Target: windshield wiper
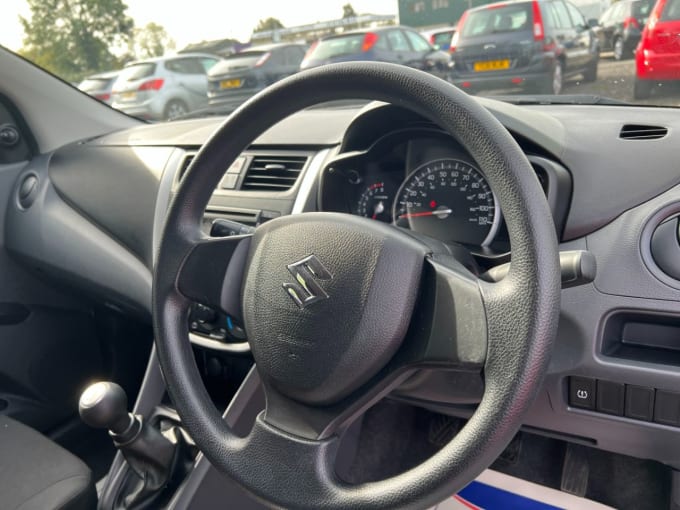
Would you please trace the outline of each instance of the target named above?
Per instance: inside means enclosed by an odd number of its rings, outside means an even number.
[[[517,105],[603,105],[626,106],[632,106],[632,104],[627,102],[603,96],[583,94],[563,95],[509,95],[487,96],[485,97]]]

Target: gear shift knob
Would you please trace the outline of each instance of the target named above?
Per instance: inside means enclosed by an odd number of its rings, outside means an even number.
[[[133,421],[133,417],[128,412],[127,407],[128,403],[125,391],[117,384],[110,382],[99,382],[89,386],[81,395],[79,403],[79,413],[83,422],[94,428],[105,428],[118,435],[122,434],[129,428]]]

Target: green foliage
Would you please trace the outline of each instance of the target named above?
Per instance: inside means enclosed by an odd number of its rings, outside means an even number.
[[[261,19],[258,24],[253,31],[254,33],[267,31],[279,29],[284,28],[284,26],[277,18],[270,17],[266,19]]]
[[[348,18],[357,16],[357,15],[354,9],[350,3],[346,3],[348,4],[343,5],[343,18]]]
[[[41,66],[68,81],[78,81],[87,75],[120,67],[118,60],[111,51],[112,47],[124,48],[133,30],[133,20],[126,15],[127,5],[121,0],[27,0],[31,14],[30,18],[19,17],[25,33],[21,54]]]
[[[175,43],[173,39],[169,37],[164,27],[151,21],[142,28],[135,28],[133,34],[131,41],[131,53],[135,55],[139,59],[149,58],[161,56],[168,50],[175,50]]]

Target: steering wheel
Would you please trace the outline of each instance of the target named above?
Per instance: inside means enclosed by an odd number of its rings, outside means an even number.
[[[197,154],[169,209],[155,269],[153,285],[153,318],[158,356],[170,396],[188,432],[211,463],[265,503],[284,508],[350,508],[357,509],[423,507],[438,503],[464,487],[495,460],[517,431],[542,382],[558,322],[560,284],[556,234],[544,194],[528,160],[505,128],[473,99],[446,82],[420,71],[386,63],[347,63],[324,66],[286,78],[251,99],[231,115]],[[513,256],[508,276],[496,284],[481,281],[454,258],[444,245],[421,239],[404,229],[363,218],[333,213],[307,213],[279,218],[259,226],[252,235],[211,239],[200,232],[204,210],[226,167],[267,128],[301,109],[327,101],[356,98],[379,100],[408,108],[435,123],[459,140],[481,167],[504,212]],[[485,381],[482,401],[461,431],[443,448],[419,466],[384,481],[352,485],[340,480],[333,470],[341,434],[357,417],[423,366],[482,373]],[[266,405],[247,437],[238,437],[221,418],[202,382],[188,337],[188,310],[194,301],[220,309],[243,321],[266,396]]]

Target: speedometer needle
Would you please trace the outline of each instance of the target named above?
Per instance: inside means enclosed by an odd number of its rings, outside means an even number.
[[[410,218],[421,217],[434,216],[447,215],[453,212],[451,209],[440,209],[433,211],[426,211],[414,213],[407,213],[403,214],[398,217],[399,219]]]

